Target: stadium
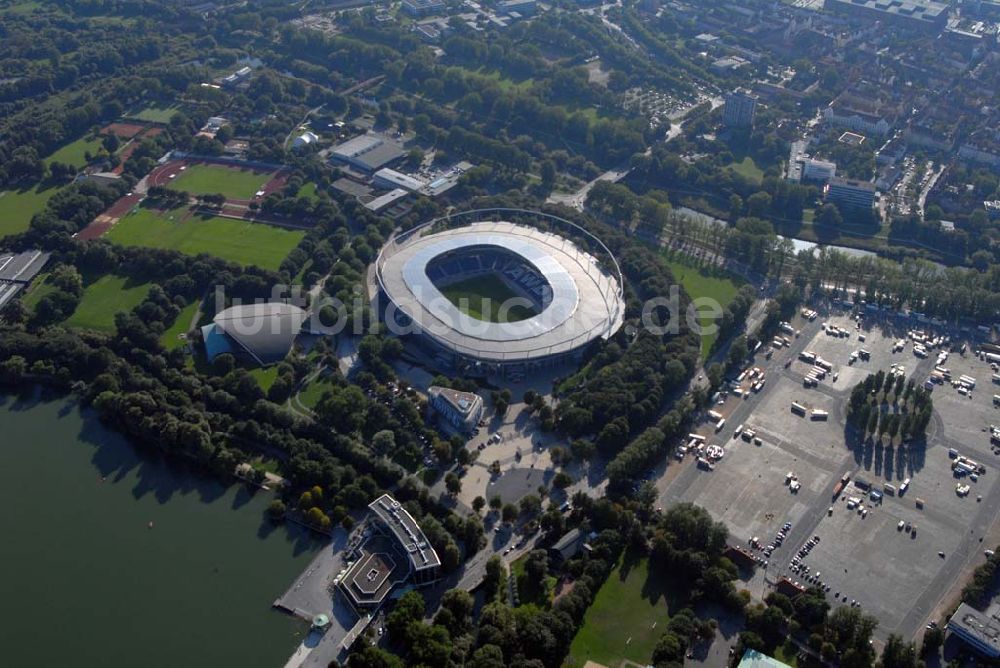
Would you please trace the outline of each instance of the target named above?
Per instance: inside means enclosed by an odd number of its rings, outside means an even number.
[[[510,378],[578,356],[592,341],[610,338],[622,325],[624,310],[621,272],[612,254],[598,239],[570,221],[543,213],[510,209],[468,211],[430,222],[394,237],[383,247],[376,262],[376,275],[386,306],[383,317],[393,332],[416,336],[438,364],[473,373],[496,374]],[[576,242],[549,230],[565,230]]]

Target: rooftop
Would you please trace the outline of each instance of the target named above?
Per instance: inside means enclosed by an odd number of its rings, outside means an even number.
[[[369,509],[389,528],[406,553],[413,569],[417,571],[436,567],[440,565],[440,560],[434,549],[430,545],[416,521],[402,505],[389,494],[384,494],[369,505]]]
[[[305,310],[293,305],[282,303],[257,303],[255,304],[233,306],[218,313],[207,331],[203,328],[207,338],[221,332],[259,363],[264,366],[282,361],[289,352],[307,317]]]
[[[482,399],[476,394],[439,386],[432,386],[427,389],[430,394],[440,396],[445,400],[458,412],[463,415],[469,415],[476,405]]]
[[[1000,654],[1000,604],[994,603],[988,608],[986,612],[982,612],[962,602],[948,623],[949,629],[982,645],[985,651],[991,652],[993,657]]]
[[[788,665],[771,657],[752,649],[747,649],[738,665],[738,668],[790,668]]]

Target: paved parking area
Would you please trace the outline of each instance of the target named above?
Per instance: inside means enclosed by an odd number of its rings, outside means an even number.
[[[865,317],[859,322],[844,308],[812,306],[821,313],[812,323],[798,316],[791,324],[800,334],[766,360],[761,349],[752,364],[765,370],[765,388],[745,400],[731,399],[718,409],[728,420],[722,433],[714,434],[709,421],[699,430],[710,442],[725,446],[726,454],[713,471],[700,471],[691,458],[672,467],[680,470],[660,478],[661,505],[688,500],[704,507],[729,526],[733,543],[744,543],[756,536],[766,546],[785,522],[793,524],[786,541],[771,554],[761,582],[774,583],[782,574],[805,584],[805,574],[788,568],[792,559],[807,540],[817,535],[821,539],[803,560],[812,575],[819,571],[832,605],[854,600],[880,620],[876,636],[882,639],[895,632],[910,637],[920,630],[942,597],[957,584],[958,574],[982,559],[982,538],[1000,512],[1000,494],[995,467],[1000,449],[990,447],[989,424],[1000,424],[1000,409],[993,407],[993,393],[1000,394],[1000,385],[993,385],[991,366],[969,354],[950,353],[945,364],[954,379],[963,374],[976,377],[976,388],[967,397],[948,384],[933,387],[935,413],[925,442],[891,449],[861,443],[845,426],[845,404],[852,387],[871,373],[902,365],[905,375],[921,386],[934,368],[939,348],[930,350],[927,358],[916,357],[911,341],[900,351],[893,346],[911,330],[929,328],[891,316]],[[831,496],[835,484],[845,473],[865,479],[880,491],[887,482],[898,488],[904,477],[912,480],[905,495],[885,494],[880,505],[869,501],[866,491],[850,485],[836,500]],[[976,480],[960,479],[972,488],[967,496],[957,496],[949,448],[986,465],[988,471]],[[801,383],[813,365],[799,360],[799,353],[809,350],[833,364],[833,371],[813,389]],[[762,443],[758,446],[732,436],[739,423],[755,430]],[[866,516],[847,508],[847,497],[865,498]],[[784,482],[788,472],[794,473],[802,487],[794,494]],[[831,336],[824,331],[824,324],[846,329],[848,336]],[[827,421],[811,420],[807,412],[816,409],[829,412]],[[793,400],[808,408],[805,418],[790,410]],[[868,350],[870,359],[850,361],[852,351]],[[916,534],[897,528],[900,521],[917,527]]]

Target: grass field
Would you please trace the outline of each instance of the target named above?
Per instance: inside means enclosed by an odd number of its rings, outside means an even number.
[[[533,605],[544,610],[550,607],[553,592],[558,580],[550,575],[545,577],[544,587],[539,587],[533,583],[527,581],[525,571],[525,564],[531,553],[527,552],[511,564],[511,573],[514,577],[518,591],[521,605]]]
[[[254,368],[248,370],[249,375],[255,379],[263,391],[267,393],[277,378],[278,374],[278,365],[273,365],[267,368]]]
[[[312,409],[316,407],[326,391],[330,390],[333,386],[326,378],[321,375],[310,382],[305,386],[299,394],[299,401],[306,407]]]
[[[96,154],[101,146],[102,141],[98,138],[90,139],[84,137],[61,147],[44,159],[46,165],[56,162],[72,165],[77,168],[81,168],[88,164],[84,154],[89,152],[93,155]]]
[[[151,287],[149,283],[136,283],[130,279],[114,275],[106,275],[87,285],[82,298],[74,313],[64,324],[70,327],[110,332],[114,330],[114,317],[117,312],[129,311],[142,302]]]
[[[729,166],[732,170],[750,180],[759,183],[763,177],[763,171],[756,164],[752,157],[745,156],[742,161],[733,163]]]
[[[21,293],[20,298],[24,306],[33,311],[42,298],[56,289],[54,285],[48,282],[49,274],[44,273],[37,276],[31,283],[26,292]]]
[[[235,169],[223,166],[206,164],[197,164],[188,167],[170,183],[170,188],[181,190],[195,195],[214,194],[220,193],[228,198],[246,200],[252,199],[257,191],[271,178],[272,173]]]
[[[514,322],[536,316],[536,310],[532,307],[516,305],[509,309],[504,319],[500,319],[500,307],[507,300],[518,296],[498,277],[490,273],[456,282],[441,290],[445,297],[450,301],[462,312],[476,319],[491,322]]]
[[[723,309],[734,299],[743,282],[737,277],[715,270],[699,267],[690,258],[676,253],[664,252],[674,277],[692,299],[703,297],[714,299]],[[718,334],[707,334],[702,336],[701,353],[703,359],[707,359]],[[711,324],[711,319],[699,318],[702,325]]]
[[[613,570],[608,579],[597,593],[593,603],[586,613],[583,625],[573,640],[565,665],[574,668],[580,668],[588,659],[615,668],[627,659],[643,666],[647,665],[670,612],[669,592],[665,590],[659,578],[650,579],[646,558],[631,564],[626,573],[621,563]],[[658,628],[653,628],[654,621]]]
[[[128,118],[136,119],[149,122],[164,123],[168,123],[179,111],[179,104],[167,107],[150,106],[137,111],[131,112],[125,115]]]
[[[219,217],[195,216],[179,222],[186,212],[183,208],[164,213],[151,209],[142,208],[126,216],[104,236],[111,241],[122,245],[173,249],[191,255],[206,253],[243,265],[253,265],[276,270],[282,261],[304,236],[304,232]]]
[[[189,329],[191,321],[198,309],[200,302],[194,301],[183,309],[178,315],[172,326],[165,331],[160,339],[161,344],[168,350],[180,347],[185,343],[178,337],[182,334],[185,334]]]
[[[0,237],[12,234],[16,234],[26,231],[34,214],[43,210],[49,199],[60,189],[55,186],[45,186],[41,184],[27,189],[14,191],[0,191]]]

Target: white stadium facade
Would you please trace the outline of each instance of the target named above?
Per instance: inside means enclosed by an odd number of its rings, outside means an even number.
[[[621,272],[611,252],[595,236],[573,223],[544,213],[509,209],[490,209],[464,212],[430,222],[396,236],[383,247],[376,262],[376,275],[385,304],[384,318],[394,331],[417,336],[439,363],[466,372],[515,376],[578,356],[592,341],[610,338],[622,325],[624,313]],[[464,314],[440,290],[448,285],[490,273],[502,281],[532,315],[520,320],[488,322]]]

